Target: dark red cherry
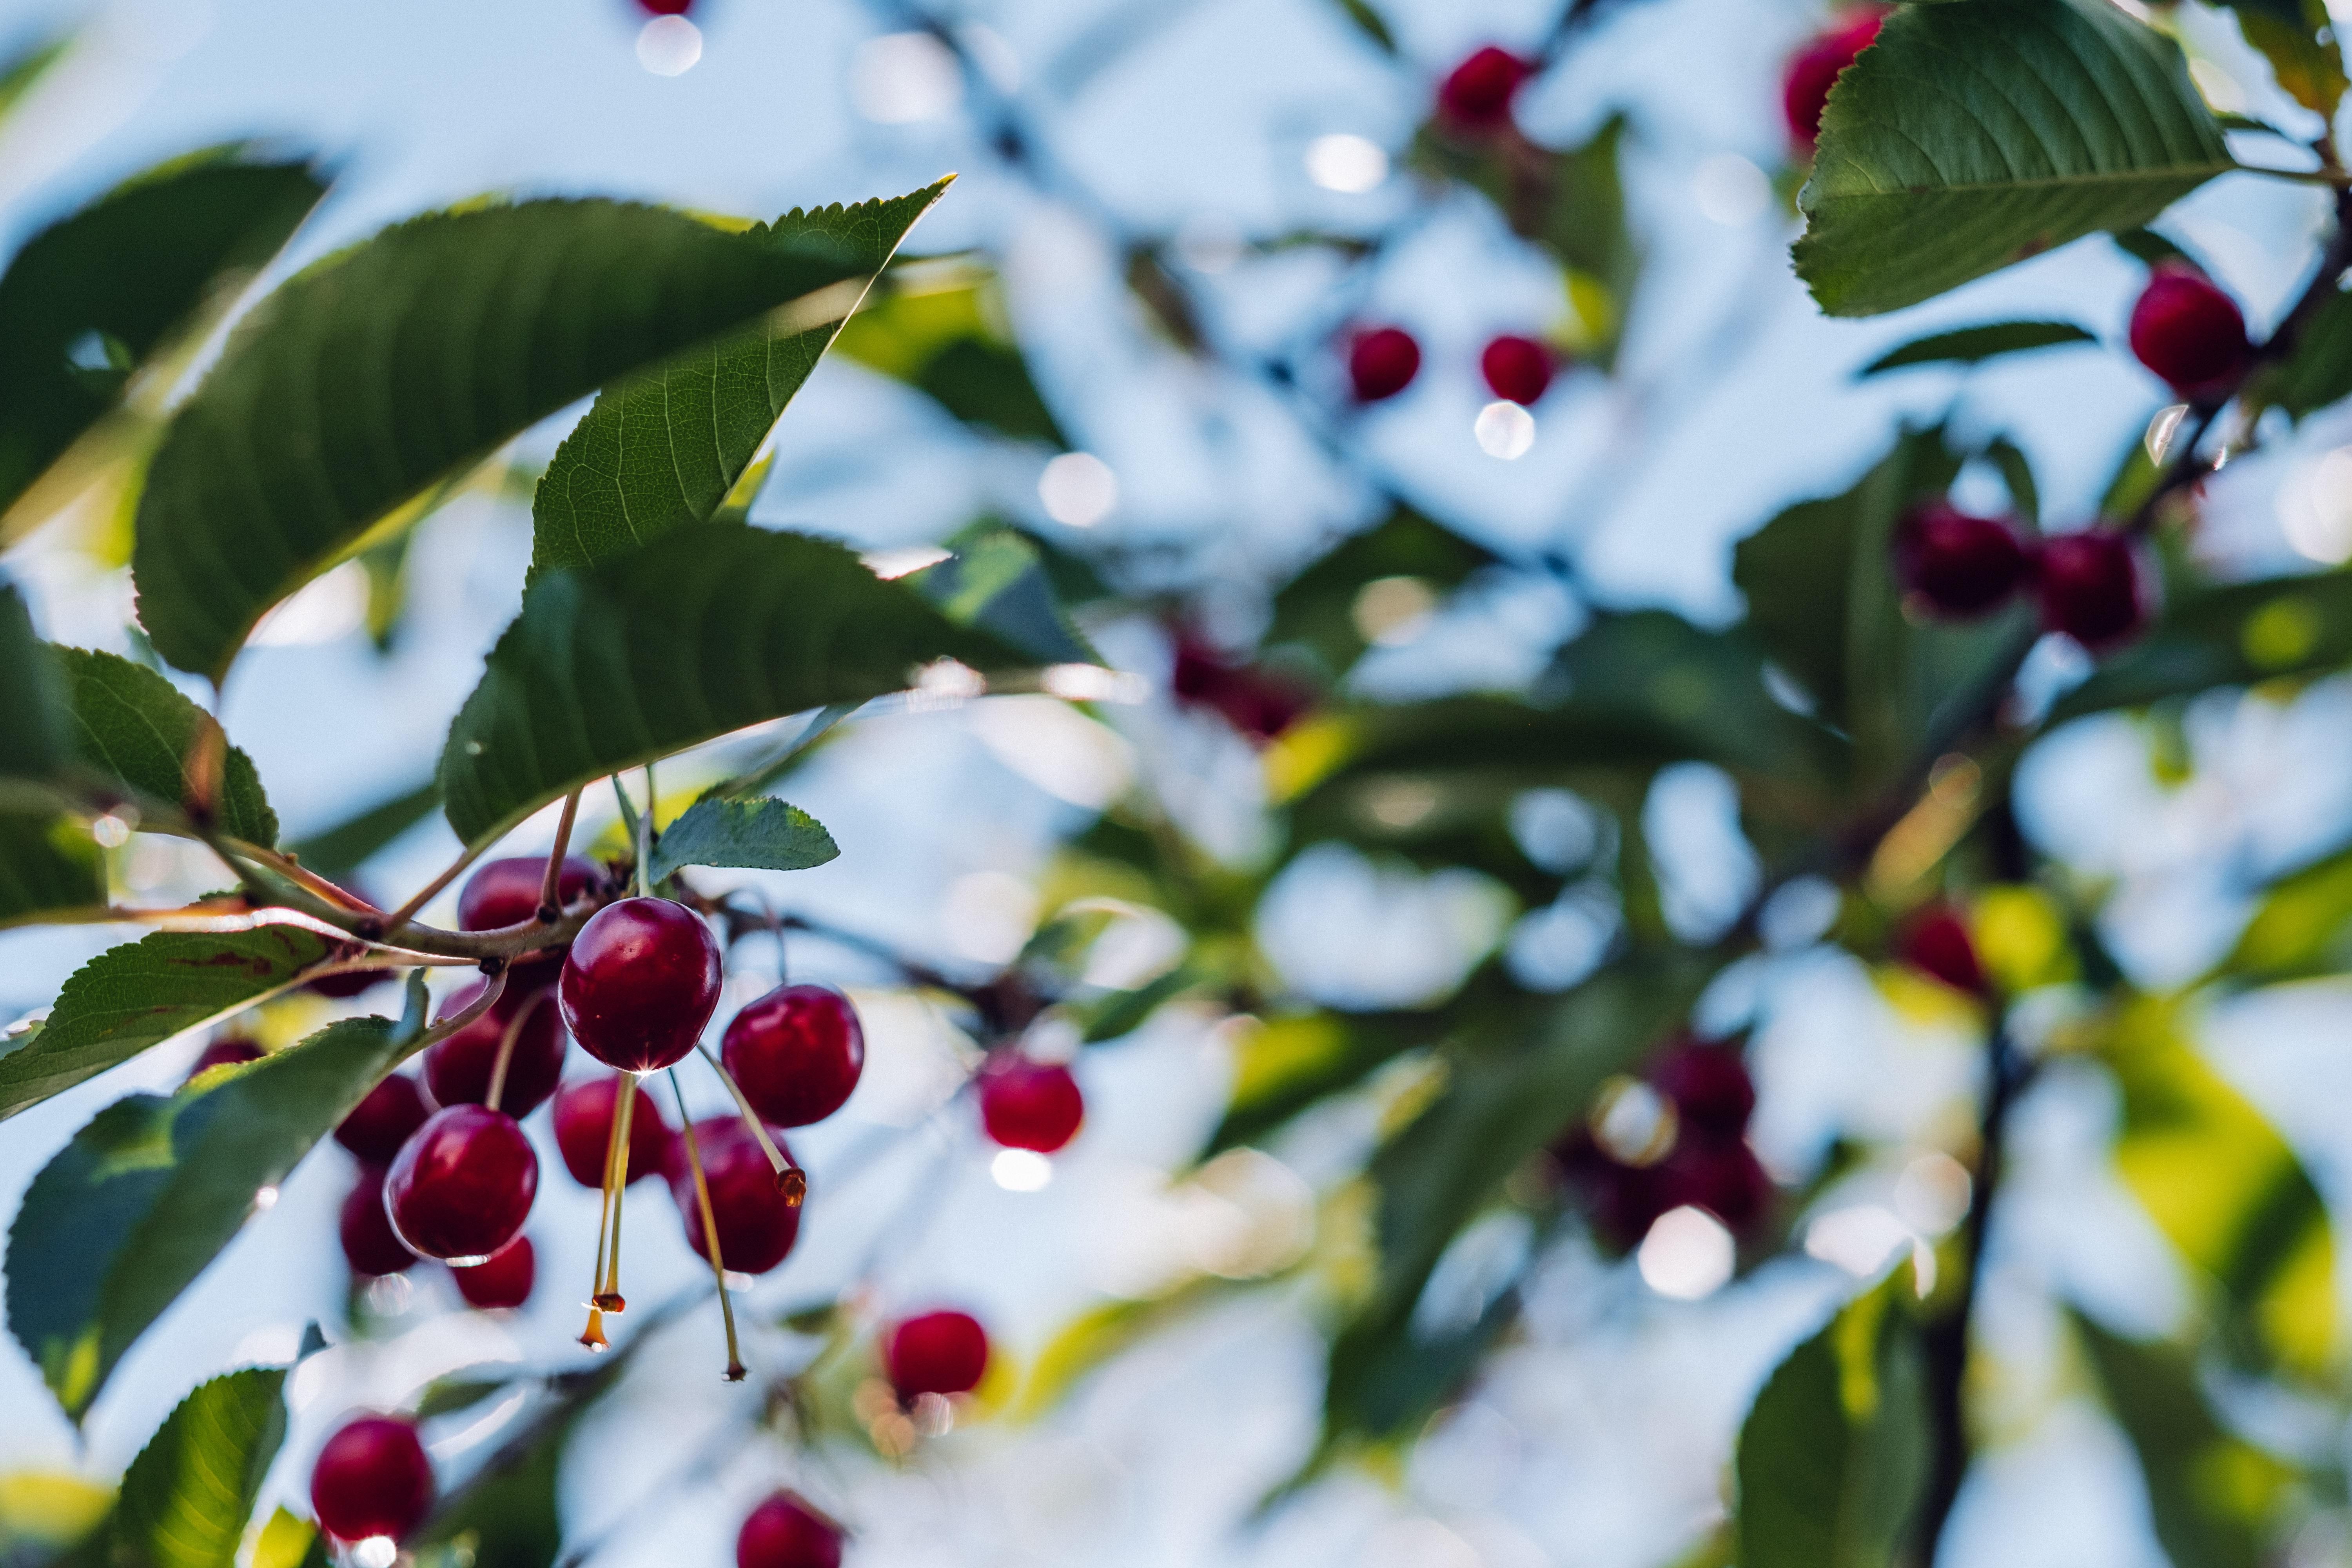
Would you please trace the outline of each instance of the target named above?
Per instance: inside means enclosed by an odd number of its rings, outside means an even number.
[[[1687,1039],[1674,1046],[1661,1057],[1650,1075],[1653,1085],[1674,1104],[1682,1126],[1695,1133],[1733,1137],[1744,1131],[1757,1101],[1753,1083],[1738,1046]]]
[[[535,1282],[535,1252],[528,1236],[519,1236],[485,1261],[478,1265],[452,1268],[451,1273],[462,1296],[471,1307],[482,1310],[515,1309],[526,1304]]]
[[[778,1188],[775,1171],[756,1137],[738,1116],[697,1121],[694,1129],[718,1231],[724,1267],[730,1271],[759,1275],[779,1265],[793,1247],[800,1221],[801,1206]],[[672,1164],[671,1191],[684,1221],[688,1240],[698,1255],[709,1258],[698,1198],[690,1165],[682,1148]]]
[[[617,1073],[565,1085],[555,1096],[552,1116],[554,1135],[567,1173],[582,1186],[601,1189],[620,1079]],[[677,1135],[665,1121],[653,1099],[641,1088],[636,1090],[630,1127],[627,1182],[667,1173],[673,1165]]]
[[[436,1112],[404,1146],[386,1177],[385,1204],[397,1235],[413,1251],[450,1264],[470,1265],[488,1259],[520,1233],[535,1196],[539,1165],[530,1141],[513,1117],[480,1105],[460,1104]]]
[[[1815,143],[1827,99],[1840,74],[1875,39],[1887,13],[1885,7],[1871,6],[1841,25],[1814,37],[1790,60],[1784,79],[1783,109],[1791,140],[1809,154]]]
[[[499,930],[530,922],[537,919],[547,861],[542,856],[507,858],[487,862],[474,871],[461,894],[458,910],[460,930],[470,931]],[[559,875],[558,905],[568,906],[603,883],[603,873],[593,861],[576,856],[566,857]],[[563,954],[558,949],[519,961],[509,973],[509,993],[553,983],[560,970]]]
[[[838,1568],[842,1557],[842,1528],[803,1498],[791,1490],[780,1490],[763,1500],[748,1516],[739,1534],[736,1553],[737,1568]]]
[[[1919,910],[1906,921],[1899,937],[1898,954],[1904,963],[1957,990],[1981,995],[1989,990],[1988,982],[1968,925],[1958,911],[1948,904],[1937,903]]]
[[[926,1394],[952,1394],[969,1393],[982,1383],[991,1356],[987,1334],[976,1318],[959,1310],[938,1310],[903,1320],[888,1331],[883,1343],[885,1374],[902,1401]]]
[[[342,1204],[339,1220],[339,1239],[352,1273],[369,1277],[404,1272],[416,1261],[416,1256],[404,1245],[393,1228],[383,1199],[386,1173],[381,1165],[362,1164],[352,1189]]]
[[[360,1160],[380,1165],[389,1164],[406,1141],[431,1113],[414,1079],[397,1072],[387,1075],[361,1101],[335,1130],[334,1139]]]
[[[313,1510],[323,1531],[343,1542],[355,1542],[383,1535],[397,1540],[419,1525],[432,1508],[435,1488],[431,1465],[412,1422],[393,1416],[365,1415],[351,1420],[326,1441],[314,1466],[310,1489]]]
[[[424,1055],[424,1082],[436,1104],[485,1103],[505,1034],[520,1019],[499,1108],[520,1120],[552,1095],[561,1078],[567,1045],[554,995],[546,986],[519,992],[512,979],[491,1008],[461,1029],[428,1047]],[[440,1017],[454,1016],[478,997],[486,982],[478,981],[452,994],[441,1005]]]
[[[790,1128],[812,1124],[832,1115],[847,1100],[861,1075],[866,1053],[859,1017],[847,997],[826,986],[802,984],[781,987],[746,1006],[728,1026],[723,1041],[723,1062],[756,1111],[770,1124]]]
[[[1894,544],[1895,570],[1899,583],[1916,604],[1936,617],[1960,619],[1982,615],[2005,603],[2030,576],[2033,558],[2019,531],[2007,521],[1969,515],[1937,499],[1912,510],[1898,525]]]
[[[1483,47],[1461,61],[1444,79],[1438,89],[1437,106],[1440,118],[1449,128],[1464,132],[1494,132],[1510,123],[1515,98],[1533,72],[1533,64],[1500,47]]]
[[[1494,338],[1482,352],[1480,369],[1496,397],[1528,406],[1539,401],[1549,386],[1556,368],[1553,352],[1540,341],[1520,335],[1506,334]]]
[[[1706,1210],[1735,1233],[1745,1233],[1762,1217],[1770,1199],[1772,1184],[1744,1138],[1705,1135],[1683,1139],[1656,1170],[1660,1212],[1685,1205]]]
[[[706,923],[686,907],[669,900],[639,896],[601,909],[583,928],[567,958],[559,987],[563,1019],[584,1049],[609,1066],[644,1073],[668,1067],[692,1049],[718,1005],[722,977],[720,951]]]
[[[1084,1115],[1083,1096],[1070,1069],[1064,1065],[1035,1062],[1011,1051],[997,1054],[979,1074],[978,1091],[984,1126],[989,1137],[1001,1145],[1051,1154],[1066,1146],[1077,1132]]]
[[[1405,389],[1416,376],[1422,358],[1418,343],[1409,333],[1395,326],[1383,326],[1360,331],[1349,343],[1349,368],[1353,393],[1358,402],[1371,403],[1392,397]]]
[[[2132,541],[2117,533],[2093,530],[2058,536],[2044,541],[2038,563],[2038,588],[2043,624],[2049,630],[2066,633],[2093,653],[2105,652],[2130,639],[2142,629],[2153,612],[2152,579]]]
[[[1171,690],[1186,706],[1213,710],[1252,741],[1265,742],[1282,734],[1315,704],[1316,693],[1303,682],[1261,667],[1228,661],[1218,650],[1190,632],[1177,632]]]
[[[200,1075],[216,1067],[243,1064],[257,1060],[267,1054],[257,1042],[240,1037],[224,1037],[208,1043],[188,1072],[186,1081],[192,1081]]]
[[[394,977],[391,970],[376,969],[356,971],[316,978],[307,983],[306,988],[314,994],[339,1000],[351,999]],[[362,942],[339,943],[332,955],[333,962],[344,962],[363,956],[369,950]]]
[[[635,0],[639,8],[652,16],[685,16],[691,10],[695,0]]]
[[[2134,308],[2129,322],[2129,342],[2134,354],[2184,398],[2199,402],[2221,400],[2233,389],[2250,363],[2252,351],[2240,308],[2231,297],[2193,267],[2176,261],[2158,266]]]

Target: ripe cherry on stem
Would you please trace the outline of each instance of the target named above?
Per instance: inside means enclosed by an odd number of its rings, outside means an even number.
[[[2049,630],[2068,634],[2094,654],[2108,651],[2137,635],[2153,613],[2152,580],[2134,542],[2121,533],[2092,530],[2046,539],[2040,553],[2038,582],[2042,621]]]
[[[560,1080],[567,1043],[548,986],[521,991],[513,978],[486,1013],[428,1047],[424,1054],[424,1080],[435,1101],[442,1106],[492,1103],[491,1090],[502,1056],[508,1063],[496,1107],[519,1119],[550,1098]],[[455,993],[442,1005],[443,1017],[454,1016],[480,996],[485,982],[477,982]]]
[[[1421,361],[1420,346],[1409,333],[1395,326],[1381,326],[1361,331],[1353,337],[1349,346],[1349,371],[1354,396],[1360,404],[1386,400],[1403,391],[1417,375]]]
[[[723,1037],[721,1058],[753,1111],[771,1124],[787,1128],[809,1125],[829,1117],[846,1101],[861,1076],[866,1050],[858,1015],[846,997],[827,986],[802,984],[782,986],[749,1005],[729,1024]]]
[[[548,858],[543,856],[509,857],[486,862],[473,872],[460,896],[458,910],[460,930],[467,931],[499,931],[528,923],[540,919]],[[557,908],[567,907],[603,882],[603,873],[593,861],[572,855],[562,860],[557,890]],[[534,954],[516,961],[510,966],[510,987],[526,990],[553,981],[561,969],[564,953],[559,951]]]
[[[1916,605],[1937,618],[1964,619],[1984,615],[2008,601],[2030,578],[2034,559],[2017,528],[2006,521],[1967,514],[1938,499],[1907,512],[1896,531],[1894,545],[1896,577]]]
[[[564,1086],[554,1097],[552,1118],[554,1133],[565,1169],[581,1186],[601,1187],[613,1135],[612,1124],[622,1075],[616,1073]],[[675,1156],[675,1135],[642,1088],[638,1088],[632,1117],[625,1182],[667,1173]]]
[[[208,1043],[190,1068],[185,1081],[192,1081],[200,1075],[216,1067],[244,1064],[260,1059],[267,1054],[257,1042],[239,1037],[224,1037]]]
[[[922,1314],[899,1321],[885,1337],[882,1352],[886,1375],[902,1402],[909,1402],[925,1394],[950,1395],[969,1393],[982,1383],[991,1356],[987,1332],[974,1317],[960,1310],[945,1310]]]
[[[688,1238],[710,1263],[721,1306],[727,1353],[726,1382],[740,1382],[745,1377],[727,1279],[727,1256],[731,1221],[722,1219],[705,1166],[698,1128],[688,1110],[674,1069],[668,1076],[681,1119],[681,1135],[692,1186],[692,1207],[673,1184],[673,1193],[688,1220]],[[782,1197],[767,1181],[762,1152],[762,1167],[754,1177],[773,1201]],[[791,1215],[790,1233],[784,1236],[777,1262],[797,1232],[797,1206]],[[722,1125],[731,1128],[732,1123],[708,1123],[714,1132]]]
[[[795,1492],[782,1489],[761,1501],[747,1517],[739,1533],[736,1552],[737,1568],[838,1568],[841,1559],[843,1532],[840,1526]]]
[[[321,1529],[340,1541],[355,1542],[380,1536],[398,1540],[422,1522],[434,1502],[434,1479],[430,1463],[412,1422],[394,1416],[362,1415],[345,1424],[323,1445],[312,1471],[310,1492],[313,1510]]]
[[[536,1194],[538,1165],[530,1142],[513,1118],[483,1106],[464,1104],[436,1111],[404,1146],[385,1179],[385,1205],[396,1233],[411,1250],[444,1262],[468,1266],[488,1260],[519,1234]]]
[[[2179,260],[2158,265],[2130,315],[2129,342],[2134,354],[2187,401],[2218,403],[2232,392],[2252,361],[2242,313],[2235,301],[2195,268]]]
[[[1510,124],[1515,99],[1536,68],[1530,62],[1496,46],[1481,47],[1456,65],[1441,82],[1436,98],[1438,117],[1447,128],[1463,132],[1482,133],[1499,130]]]
[[[1076,1135],[1084,1118],[1084,1099],[1072,1073],[1065,1065],[1036,1062],[1009,1051],[1000,1053],[983,1068],[978,1078],[978,1090],[984,1127],[991,1139],[1003,1146],[1052,1154],[1066,1146]]]
[[[739,1117],[718,1117],[693,1123],[690,1152],[698,1151],[703,1180],[698,1188],[689,1170],[673,1174],[672,1189],[684,1220],[688,1241],[700,1256],[712,1256],[707,1240],[713,1220],[727,1268],[744,1274],[761,1274],[780,1265],[794,1245],[800,1222],[801,1201],[779,1187],[764,1148]],[[711,1214],[707,1219],[699,1199],[707,1190]]]
[[[430,1114],[430,1109],[413,1079],[395,1071],[378,1082],[335,1130],[334,1139],[360,1160],[380,1165],[389,1164],[402,1146]]]
[[[478,1265],[451,1268],[452,1277],[467,1304],[481,1310],[515,1309],[526,1304],[535,1282],[535,1252],[528,1236],[519,1236],[495,1254]]]
[[[1481,370],[1487,385],[1497,398],[1529,406],[1539,401],[1549,388],[1556,370],[1553,352],[1540,341],[1517,334],[1502,334],[1490,341],[1481,354]]]
[[[1843,24],[1813,37],[1790,59],[1784,79],[1783,108],[1791,140],[1809,156],[1815,145],[1827,100],[1839,77],[1876,37],[1888,12],[1886,7],[1871,5]]]
[[[558,990],[563,1019],[583,1047],[609,1065],[640,1074],[672,1066],[691,1049],[717,1006],[723,977],[720,950],[705,922],[685,906],[666,899],[635,896],[600,910],[578,933],[564,964]]]

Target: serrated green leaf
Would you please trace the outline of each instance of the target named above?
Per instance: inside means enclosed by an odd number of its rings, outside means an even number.
[[[909,575],[905,582],[955,622],[984,630],[1041,664],[1099,662],[1099,658],[1063,612],[1035,546],[1017,531],[980,525],[950,540],[950,558]]]
[[[2053,321],[2015,321],[1989,324],[1938,333],[1906,343],[1875,360],[1857,374],[1864,378],[1895,369],[1928,363],[1978,363],[1990,358],[2065,344],[2098,342],[2095,334],[2070,323]]]
[[[2184,596],[2167,608],[2163,623],[2126,652],[2107,659],[2094,675],[2053,705],[2053,722],[2115,708],[2141,706],[2177,695],[2330,670],[2352,661],[2352,572],[2336,572],[2228,584]]]
[[[83,765],[135,797],[181,809],[186,794],[186,763],[210,717],[158,673],[113,654],[56,647],[52,653],[68,685],[74,752]],[[276,846],[278,827],[248,754],[232,744],[226,751],[215,826],[228,836],[267,847]]]
[[[136,177],[33,237],[0,278],[0,512],[5,510],[69,445],[113,405],[131,370],[175,336],[223,286],[227,275],[257,267],[278,248],[325,193],[326,182],[307,163],[250,161],[242,148],[226,147],[178,160]]]
[[[341,1020],[295,1046],[240,1068],[210,1076],[170,1097],[134,1094],[100,1111],[33,1180],[10,1228],[5,1270],[9,1326],[70,1418],[81,1419],[126,1352],[259,1209],[259,1193],[281,1184],[302,1155],[341,1121],[404,1053],[394,1025],[381,1017]]]
[[[108,889],[103,858],[90,835],[73,818],[43,812],[0,811],[0,927],[90,915],[107,906]]]
[[[535,491],[533,569],[586,565],[634,551],[679,525],[709,520],[736,484],[776,422],[849,317],[845,308],[838,318],[813,325],[767,326],[705,345],[607,389],[558,450]],[[836,245],[867,278],[880,273],[912,225],[946,190],[943,181],[903,197],[786,214],[769,229],[745,237],[789,244],[812,236]]]
[[[780,800],[707,798],[698,802],[660,834],[651,857],[650,876],[656,882],[688,866],[792,870],[814,868],[838,858],[839,849],[824,826],[803,810]]]
[[[1742,1427],[1737,1451],[1738,1560],[1743,1568],[1886,1568],[1903,1540],[1928,1468],[1923,1354],[1916,1324],[1893,1299],[1908,1282],[1901,1267],[1885,1283],[1844,1307],[1829,1325],[1790,1354],[1761,1390]]]
[[[430,779],[417,787],[368,807],[340,823],[301,839],[290,847],[302,866],[340,882],[359,868],[364,862],[432,814],[441,802],[438,779]]]
[[[1898,8],[1829,96],[1812,174],[1799,198],[1808,226],[1794,248],[1796,268],[1829,315],[1869,315],[1915,303],[2096,230],[2140,226],[2204,181],[2234,167],[2218,128],[2189,80],[2178,46],[2101,0],[1979,0]]]
[[[286,1434],[287,1417],[281,1391],[286,1373],[282,1368],[249,1368],[210,1379],[175,1406],[127,1470],[112,1516],[105,1527],[110,1563],[145,1568],[232,1568],[259,1489]]]
[[[688,349],[857,271],[857,260],[819,237],[729,233],[676,212],[604,201],[541,201],[424,216],[395,226],[289,281],[243,322],[217,366],[177,413],[151,466],[139,504],[133,560],[141,621],[163,658],[218,680],[257,618],[271,605],[352,551],[373,525],[437,480],[470,467],[518,432],[618,376]]]
[[[334,945],[326,938],[298,925],[272,924],[240,932],[157,932],[96,956],[68,978],[39,1037],[0,1057],[0,1119],[5,1119],[175,1037],[222,1020],[290,985],[302,970],[325,959]]]
[[[63,679],[47,647],[35,634],[26,599],[14,584],[0,579],[0,779],[46,787],[58,778],[68,755],[67,732],[68,700]]]
[[[549,571],[527,590],[521,613],[489,654],[488,672],[454,722],[439,767],[446,816],[462,840],[478,846],[576,786],[752,724],[836,702],[856,701],[906,689],[918,666],[949,656],[982,670],[1023,668],[1032,664],[988,635],[957,626],[904,586],[879,581],[848,550],[824,541],[721,522],[680,528],[637,554],[595,568]]]

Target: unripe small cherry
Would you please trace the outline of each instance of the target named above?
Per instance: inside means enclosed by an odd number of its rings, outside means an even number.
[[[1893,545],[1897,579],[1915,605],[1937,618],[1964,619],[1984,615],[2009,600],[2031,576],[2033,557],[2019,530],[2007,521],[1966,514],[1940,499],[1912,509],[1898,525]]]
[[[737,1568],[837,1568],[842,1559],[842,1528],[795,1492],[781,1489],[760,1503],[746,1519],[739,1533],[736,1552]]]
[[[620,900],[599,910],[580,931],[566,959],[558,990],[564,1022],[582,1047],[607,1065],[643,1073],[671,1066],[693,1048],[719,1002],[723,975],[719,946],[702,920],[685,906],[664,898],[638,897]]]
[[[925,1394],[950,1395],[969,1393],[982,1383],[991,1356],[987,1334],[976,1318],[960,1310],[945,1310],[919,1315],[898,1322],[884,1338],[883,1357],[886,1376],[902,1401],[910,1401]]]
[[[1974,994],[1984,994],[1990,989],[1969,929],[1959,912],[1948,904],[1937,903],[1921,908],[1905,921],[1898,939],[1897,951],[1904,963],[1954,989]]]
[[[320,1528],[339,1541],[356,1542],[380,1536],[397,1540],[415,1529],[431,1510],[435,1489],[432,1468],[413,1422],[392,1416],[363,1415],[348,1422],[323,1445],[312,1471],[310,1492],[313,1510]]]
[[[820,984],[784,985],[747,1005],[726,1027],[722,1049],[724,1065],[759,1115],[772,1125],[792,1128],[818,1122],[842,1108],[859,1080],[866,1058],[862,1029],[856,1009],[843,994]]]
[[[334,1139],[361,1161],[385,1166],[395,1157],[404,1143],[427,1118],[431,1110],[415,1079],[395,1071],[379,1081],[335,1129]]]
[[[1441,82],[1436,99],[1439,120],[1456,132],[1489,132],[1510,124],[1515,99],[1536,68],[1528,61],[1496,46],[1481,47],[1457,64]]]
[[[2065,633],[2094,653],[2107,651],[2130,639],[2142,629],[2153,613],[2152,580],[2134,542],[2121,533],[2091,530],[2050,538],[2043,542],[2038,561],[2038,587],[2043,624],[2049,630]]]
[[[1349,346],[1349,371],[1354,396],[1360,404],[1386,400],[1403,391],[1416,377],[1422,358],[1419,345],[1410,333],[1395,326],[1381,326],[1361,331],[1353,337]]]
[[[730,1272],[761,1274],[782,1264],[797,1239],[801,1204],[778,1187],[776,1173],[758,1139],[738,1116],[697,1121],[694,1131],[719,1235],[722,1262]],[[705,1258],[709,1258],[699,1201],[689,1161],[683,1147],[673,1163],[670,1184],[691,1247]],[[790,1157],[781,1137],[771,1130],[779,1148]]]
[[[565,1085],[556,1095],[551,1115],[555,1138],[566,1171],[581,1186],[601,1188],[621,1079],[617,1073]],[[667,1176],[676,1162],[676,1135],[663,1118],[654,1100],[641,1088],[635,1090],[625,1184],[653,1176]]]
[[[412,1251],[447,1263],[468,1266],[488,1260],[519,1235],[535,1197],[539,1164],[529,1139],[512,1117],[477,1104],[459,1104],[436,1112],[404,1146],[385,1178],[385,1205],[397,1235]]]
[[[1487,385],[1497,398],[1528,406],[1538,403],[1548,390],[1555,372],[1555,356],[1549,346],[1536,339],[1516,334],[1502,334],[1488,342],[1481,355],[1481,370]]]
[[[1783,100],[1784,114],[1792,141],[1809,154],[1815,145],[1826,101],[1838,78],[1876,37],[1887,14],[1887,7],[1872,5],[1807,42],[1789,62],[1784,79]]]
[[[1685,1038],[1663,1054],[1649,1077],[1654,1088],[1672,1101],[1681,1123],[1696,1133],[1734,1138],[1745,1130],[1757,1101],[1753,1082],[1738,1047]]]
[[[526,1304],[535,1282],[535,1251],[528,1236],[519,1236],[479,1265],[455,1267],[450,1271],[460,1293],[469,1305],[479,1310],[511,1310]]]
[[[2218,401],[2232,391],[2251,363],[2252,353],[2242,313],[2234,300],[2197,269],[2181,262],[2168,262],[2156,268],[2132,311],[2128,337],[2134,355],[2183,397],[2197,402]]]
[[[1084,1100],[1074,1075],[1066,1066],[1034,1061],[1011,1051],[997,1053],[978,1076],[978,1091],[984,1127],[990,1138],[1001,1145],[1052,1154],[1066,1146],[1076,1135],[1084,1117]]]
[[[498,1108],[520,1120],[551,1096],[561,1079],[567,1045],[553,996],[546,987],[520,991],[511,977],[507,987],[487,1011],[459,1030],[428,1047],[424,1055],[424,1080],[433,1099],[439,1106],[486,1102],[504,1038],[510,1027],[518,1029]],[[440,1017],[452,1017],[478,998],[486,983],[478,981],[452,994],[441,1005]]]
[[[217,1067],[244,1064],[261,1059],[267,1054],[258,1043],[245,1037],[231,1036],[217,1038],[207,1044],[189,1070],[185,1081],[192,1081],[200,1075]]]
[[[537,920],[546,868],[546,857],[509,857],[486,862],[473,872],[459,897],[459,928],[467,931],[496,931],[527,923]],[[603,882],[603,872],[593,861],[579,856],[568,856],[560,868],[557,899],[559,907],[571,905]],[[509,992],[521,992],[555,982],[564,954],[558,949],[518,960],[509,966]]]
[[[342,1204],[339,1218],[339,1242],[353,1275],[372,1277],[405,1272],[418,1260],[393,1229],[384,1204],[385,1170],[381,1165],[362,1164],[352,1188]]]

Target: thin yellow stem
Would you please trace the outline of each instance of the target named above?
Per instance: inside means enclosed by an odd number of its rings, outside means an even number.
[[[638,839],[636,848],[636,886],[639,897],[648,896],[650,889],[649,863],[653,835],[653,821],[657,801],[653,763],[649,762],[645,766],[646,797],[646,807],[638,821]]]
[[[673,1067],[668,1075],[684,1131],[684,1140],[694,1182],[708,1258],[711,1265],[722,1310],[728,1354],[726,1382],[741,1382],[747,1374],[741,1358],[715,1214],[699,1153],[693,1121],[683,1099],[682,1090]]]
[[[707,1047],[697,1044],[697,1051],[719,1077],[735,1100],[741,1118],[752,1132],[772,1167],[778,1188],[793,1206],[798,1206],[806,1194],[805,1174],[779,1148],[742,1089],[720,1060]]]
[[[593,1348],[603,1349],[602,1311],[610,1242],[611,1217],[616,1186],[616,1171],[623,1151],[618,1109],[620,1093],[634,1094],[626,1072],[616,1073],[616,1095],[614,1110],[608,1118],[608,1141],[602,1187],[603,1200],[598,1228],[598,1247],[592,1281],[589,1328],[581,1340]]]
[[[625,1192],[629,1178],[629,1147],[639,1075],[624,1070],[619,1077],[613,1121],[613,1142],[609,1152],[611,1163],[610,1245],[603,1284],[594,1304],[604,1310],[617,1314],[625,1312],[627,1306],[619,1283],[621,1245]]]
[[[509,1021],[503,1032],[488,1085],[485,1103],[493,1110],[502,1110],[502,1096],[513,1052],[520,1032],[533,1013],[548,999],[549,992],[543,987],[533,992]]]

